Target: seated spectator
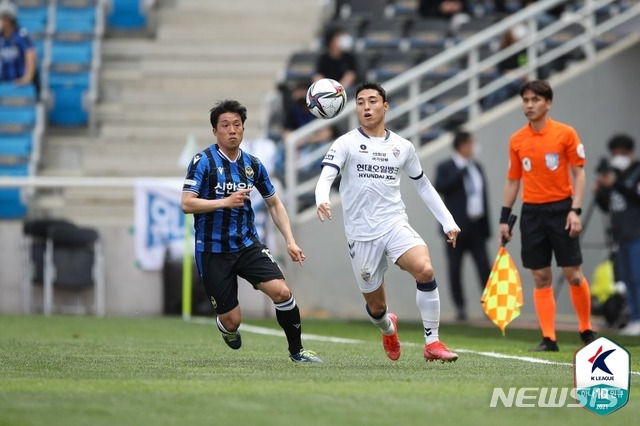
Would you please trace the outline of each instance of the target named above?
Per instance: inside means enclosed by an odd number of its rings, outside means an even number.
[[[285,113],[283,127],[283,139],[286,139],[291,132],[316,119],[307,108],[306,101],[306,93],[309,84],[301,83],[295,87],[291,93],[289,102],[285,107]],[[328,127],[320,130],[311,135],[309,139],[298,146],[299,150],[299,154],[301,157],[308,153],[313,151],[319,146],[330,143],[335,133],[333,128]],[[309,170],[314,169],[315,164],[303,170]],[[322,160],[322,156],[317,161],[318,166]],[[319,168],[315,171],[319,173]]]
[[[472,8],[470,2],[467,0],[420,0],[418,12],[421,17],[426,18],[440,18],[448,20],[451,26],[451,30],[454,34],[460,26],[465,23],[470,21],[473,14]]]
[[[315,81],[324,78],[330,78],[340,82],[350,95],[358,78],[357,62],[356,58],[351,52],[353,45],[353,39],[342,27],[332,27],[327,30],[324,38],[325,46],[325,50],[319,57],[316,66],[316,72],[312,79]]]
[[[30,84],[36,84],[36,51],[25,29],[18,26],[17,17],[17,10],[14,4],[8,1],[4,0],[0,3],[0,23],[1,27],[0,34],[0,82],[12,82],[19,85]]]
[[[518,94],[521,86],[526,80],[526,74],[517,78],[506,85],[495,91],[483,99],[482,103],[485,110],[489,109]],[[525,49],[508,57],[497,64],[498,71],[502,76],[517,72],[516,70],[525,64],[527,60],[527,53]],[[527,31],[525,26],[517,26],[508,30],[501,39],[500,48],[502,50],[515,43],[525,36]]]

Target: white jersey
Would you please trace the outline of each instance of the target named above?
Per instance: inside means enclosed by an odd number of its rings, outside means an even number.
[[[368,241],[379,237],[389,231],[396,222],[408,220],[405,210],[405,205],[401,198],[400,184],[401,170],[414,179],[420,178],[423,174],[421,165],[413,144],[406,139],[388,130],[385,138],[370,138],[359,127],[343,135],[334,142],[322,162],[323,166],[331,166],[337,168],[342,174],[339,191],[341,195],[344,216],[346,237],[351,240]]]

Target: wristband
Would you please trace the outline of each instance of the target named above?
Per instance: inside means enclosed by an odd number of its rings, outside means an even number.
[[[499,223],[502,224],[508,224],[509,216],[511,215],[512,209],[508,207],[504,207],[504,205],[501,210]]]

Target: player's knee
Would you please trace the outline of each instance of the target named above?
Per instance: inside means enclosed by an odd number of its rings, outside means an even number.
[[[580,274],[574,274],[567,279],[568,283],[573,286],[579,286],[582,284],[583,278]]]
[[[433,281],[435,277],[434,275],[434,271],[432,266],[430,263],[426,263],[418,272],[416,275],[416,281],[423,283],[429,283]]]
[[[539,273],[538,274],[534,273],[533,277],[534,279],[535,287],[539,289],[543,289],[551,286],[552,280],[550,275],[549,274]]]
[[[281,303],[286,301],[290,299],[292,295],[292,294],[288,287],[284,283],[275,289],[274,290],[271,295],[270,295],[274,303]]]

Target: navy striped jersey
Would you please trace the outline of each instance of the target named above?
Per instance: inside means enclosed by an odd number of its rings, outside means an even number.
[[[194,156],[188,168],[182,192],[187,191],[198,194],[198,198],[207,199],[222,199],[241,189],[251,188],[255,187],[265,199],[275,195],[275,190],[268,176],[266,169],[259,159],[241,150],[238,158],[234,161],[230,161],[219,149],[218,145],[214,144]],[[247,200],[242,208],[225,208],[202,214],[194,214],[195,239],[196,251],[220,253],[235,252],[260,242],[254,222],[254,214],[250,201]]]
[[[33,44],[28,35],[26,29],[21,28],[8,37],[4,37],[0,32],[0,81],[12,81],[21,78],[25,72],[25,55],[27,50],[33,48]]]

